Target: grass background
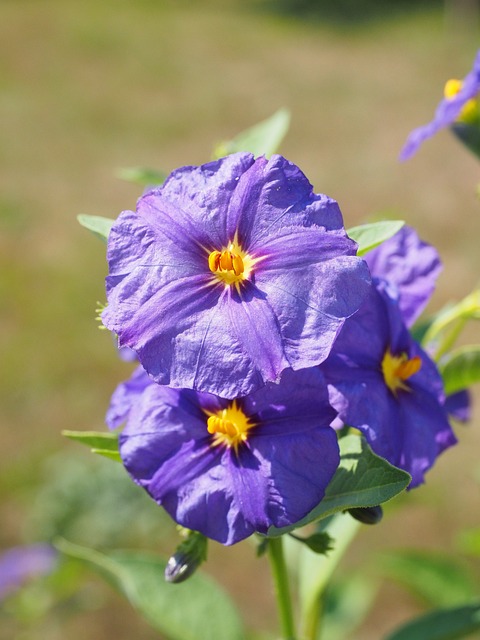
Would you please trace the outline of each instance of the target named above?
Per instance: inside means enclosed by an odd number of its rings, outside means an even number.
[[[399,165],[398,154],[410,129],[429,121],[447,78],[465,75],[478,47],[478,16],[472,3],[412,2],[322,2],[107,0],[0,0],[0,396],[0,549],[47,535],[49,516],[55,521],[55,491],[76,486],[83,510],[110,503],[108,489],[102,503],[101,487],[118,480],[107,477],[81,497],[81,469],[93,464],[60,436],[60,429],[102,429],[105,408],[115,384],[129,375],[131,366],[117,360],[108,333],[99,331],[94,319],[96,302],[104,300],[105,247],[75,222],[78,213],[115,217],[122,209],[133,208],[140,189],[115,178],[117,168],[143,165],[163,170],[210,160],[212,147],[284,106],[292,111],[292,126],[281,152],[302,168],[317,190],[338,199],[348,227],[382,215],[404,218],[438,249],[446,266],[430,310],[467,294],[479,281],[480,205],[475,192],[479,163],[446,131],[429,141],[411,161]],[[456,531],[478,524],[479,488],[473,476],[478,465],[478,406],[471,426],[457,429],[460,445],[440,459],[424,486],[416,491],[376,529],[365,531],[355,544],[345,566],[368,565],[378,549],[407,545],[453,551]],[[0,633],[1,638],[148,638],[159,637],[95,580],[90,582],[76,614],[57,609],[47,625],[14,626],[11,619]],[[248,542],[229,550],[214,545],[207,568],[232,590],[249,625],[274,629],[275,617],[265,563],[254,559]],[[378,637],[417,610],[419,605],[397,588],[386,583],[371,619],[355,639]],[[78,525],[79,505],[72,501],[71,537],[102,544],[129,525],[112,508],[110,528],[100,537],[101,517]],[[147,524],[142,531],[153,549],[160,543]],[[45,503],[37,495],[46,482],[50,487]],[[478,342],[478,327],[466,338]],[[154,510],[160,528],[169,526]],[[37,502],[37,518],[30,517]]]

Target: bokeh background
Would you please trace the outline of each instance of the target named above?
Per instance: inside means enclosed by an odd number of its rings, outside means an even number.
[[[397,157],[409,130],[430,120],[446,79],[466,75],[479,44],[479,11],[476,1],[272,0],[0,0],[0,549],[61,535],[76,543],[100,547],[135,547],[172,552],[172,524],[109,460],[97,459],[60,435],[61,429],[103,429],[103,418],[111,391],[133,368],[117,358],[111,337],[97,328],[95,308],[104,298],[103,279],[106,272],[104,246],[76,222],[77,213],[115,217],[122,209],[133,208],[142,188],[117,178],[119,168],[145,166],[168,172],[178,166],[209,161],[214,145],[286,106],[292,113],[292,125],[281,152],[304,170],[316,189],[338,199],[348,227],[383,215],[404,219],[439,250],[445,265],[430,312],[469,293],[479,280],[480,203],[476,194],[479,162],[446,131],[431,139],[409,163],[400,164]],[[460,445],[443,456],[429,475],[427,484],[403,499],[401,508],[391,507],[380,526],[363,531],[340,569],[344,576],[357,569],[376,575],[380,552],[410,546],[460,555],[458,532],[480,525],[479,442],[480,414],[477,401],[471,426],[457,428]],[[60,582],[5,602],[0,617],[0,638],[37,640],[159,638],[126,604],[94,576],[67,573]],[[276,619],[266,561],[256,559],[248,541],[228,550],[213,544],[205,570],[216,576],[233,594],[249,626],[275,630]],[[353,638],[378,638],[423,607],[391,580],[385,580],[370,617]],[[478,326],[464,339],[478,342]]]

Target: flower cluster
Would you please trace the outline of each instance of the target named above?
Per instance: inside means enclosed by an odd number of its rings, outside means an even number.
[[[413,487],[419,484],[439,454],[456,441],[448,422],[441,378],[432,360],[412,338],[409,329],[430,298],[441,265],[435,251],[407,227],[368,255],[366,261],[356,256],[356,244],[347,236],[338,204],[328,196],[315,194],[310,183],[297,167],[280,156],[254,158],[250,153],[237,153],[199,167],[185,167],[173,172],[162,187],[145,192],[134,211],[124,211],[113,225],[108,241],[107,306],[102,315],[105,325],[117,334],[120,347],[132,349],[140,364],[129,381],[121,384],[113,395],[106,422],[111,429],[127,423],[120,436],[120,454],[128,472],[179,524],[228,545],[255,533],[288,526],[302,519],[321,501],[339,463],[337,426],[354,427],[363,432],[374,452],[411,474]]]

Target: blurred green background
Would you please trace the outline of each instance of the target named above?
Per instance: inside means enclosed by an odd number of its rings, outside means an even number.
[[[113,387],[128,375],[133,367],[118,360],[109,334],[99,331],[95,319],[96,301],[104,301],[105,247],[76,222],[77,213],[115,217],[121,210],[133,208],[141,189],[115,177],[119,167],[147,166],[168,172],[179,165],[207,162],[216,143],[265,118],[284,105],[292,112],[292,125],[281,151],[307,174],[315,189],[338,199],[348,227],[382,215],[403,218],[439,250],[445,265],[430,311],[469,293],[479,280],[480,203],[477,196],[478,162],[446,131],[427,142],[415,158],[402,165],[396,160],[409,130],[430,120],[446,79],[467,73],[479,43],[479,15],[476,1],[426,2],[223,0],[214,1],[160,0],[0,0],[0,447],[0,549],[61,534],[76,542],[100,546],[136,546],[168,550],[172,525],[108,460],[96,459],[59,435],[62,429],[103,429],[103,416]],[[403,508],[391,510],[381,525],[362,533],[347,559],[346,567],[371,566],[378,550],[406,546],[454,551],[457,531],[479,525],[479,406],[471,426],[456,429],[461,444],[441,458],[424,486],[406,497]],[[44,617],[38,615],[38,591],[0,616],[0,639],[154,638],[159,637],[98,580],[86,577],[80,594],[73,592]],[[256,560],[248,542],[227,550],[213,544],[207,569],[232,590],[249,626],[274,629],[275,615],[265,560]],[[372,615],[354,639],[377,638],[420,609],[418,603],[396,586],[386,582]],[[466,338],[478,342],[478,327]]]

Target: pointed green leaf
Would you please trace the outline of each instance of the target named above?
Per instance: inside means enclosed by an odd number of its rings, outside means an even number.
[[[63,430],[62,435],[87,446],[91,448],[91,451],[117,461],[121,462],[118,446],[118,434],[109,432],[82,431],[75,431]]]
[[[464,638],[478,637],[471,634],[480,630],[480,603],[476,603],[461,607],[449,609],[437,610],[415,619],[409,622],[398,629],[388,636],[385,640],[456,640]]]
[[[358,243],[358,248],[357,255],[362,256],[394,235],[404,226],[405,222],[397,219],[392,221],[382,221],[353,227],[347,230],[348,236]]]
[[[104,242],[106,242],[111,228],[115,220],[109,218],[98,216],[94,216],[83,214],[79,214],[77,217],[78,222],[84,227],[91,231]]]
[[[319,554],[328,555],[328,552],[332,550],[334,541],[329,534],[324,531],[319,531],[305,538],[291,534],[290,534],[293,538],[301,543],[305,544],[312,552]]]
[[[280,144],[288,130],[290,122],[290,112],[286,109],[280,109],[269,118],[242,132],[231,140],[220,143],[214,150],[214,158],[220,158],[226,155],[242,151],[253,153],[256,157],[263,155],[269,157],[278,150]]]
[[[141,186],[161,186],[165,180],[167,176],[165,173],[148,168],[134,167],[129,168],[122,168],[117,170],[116,174],[119,179],[137,184]]]
[[[117,462],[122,462],[122,459],[120,455],[119,451],[114,451],[106,449],[93,448],[92,447],[91,452],[96,454],[101,455],[109,459],[113,460]]]
[[[443,377],[446,393],[451,394],[469,387],[473,384],[480,382],[480,345],[463,346],[450,353],[448,359],[440,364],[440,370]]]
[[[100,575],[128,599],[132,606],[158,631],[171,640],[196,640],[200,637],[212,640],[243,640],[245,636],[239,616],[230,599],[218,585],[209,577],[198,572],[187,581],[180,584],[166,583],[164,576],[167,560],[151,554],[134,551],[117,551],[102,553],[61,540],[56,543],[57,548],[62,552],[86,565]]]
[[[318,506],[299,522],[294,525],[280,529],[271,526],[268,533],[275,536],[285,533],[340,511],[358,507],[369,507],[376,506],[389,500],[404,490],[409,484],[411,479],[408,473],[393,466],[383,459],[373,453],[363,437],[352,434],[340,439],[340,447],[341,459],[339,467],[327,488],[325,496]]]
[[[449,352],[458,338],[467,321],[480,319],[480,289],[476,289],[459,302],[455,304],[451,304],[447,306],[437,314],[426,331],[422,341],[422,345],[431,350],[435,350],[435,357],[438,361],[445,354]]]

